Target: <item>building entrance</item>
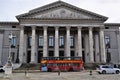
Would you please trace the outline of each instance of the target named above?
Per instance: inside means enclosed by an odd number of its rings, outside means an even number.
[[[40,63],[43,56],[43,51],[38,51],[38,58],[37,62]]]
[[[28,51],[27,54],[27,63],[30,63],[31,59],[31,51]]]

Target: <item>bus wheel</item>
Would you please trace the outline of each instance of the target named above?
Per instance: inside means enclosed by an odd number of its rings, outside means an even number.
[[[49,67],[48,70],[48,72],[51,72],[52,71]]]
[[[70,68],[69,70],[70,72],[73,71],[73,68]]]

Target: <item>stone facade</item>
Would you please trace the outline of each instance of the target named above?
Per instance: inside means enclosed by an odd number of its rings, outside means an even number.
[[[83,61],[86,63],[106,63],[109,57],[111,63],[120,63],[120,37],[119,30],[120,24],[116,23],[105,23],[105,22],[108,18],[104,16],[88,11],[82,9],[61,1],[58,1],[35,9],[23,14],[16,16],[18,20],[18,22],[0,22],[0,64],[5,64],[8,58],[10,46],[9,47],[10,44],[8,36],[9,36],[10,32],[12,32],[13,37],[11,41],[11,52],[12,62],[16,62],[17,55],[18,56],[21,63],[39,63],[41,57],[56,56],[54,57],[64,56],[68,57],[73,56],[78,56],[82,57]]]

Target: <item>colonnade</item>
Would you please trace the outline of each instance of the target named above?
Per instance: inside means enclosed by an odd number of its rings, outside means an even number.
[[[95,34],[95,40],[94,39],[93,41],[93,28],[91,27],[89,28],[88,29],[88,34],[85,34],[84,39],[85,37],[85,50],[84,48],[86,62],[90,63],[94,63],[96,60],[96,62],[100,62],[100,61],[105,63],[106,61],[105,47],[104,36],[104,32],[102,28],[101,27],[98,33],[100,34]],[[32,26],[32,32],[31,37],[32,35],[31,52],[31,61],[29,62],[34,63],[36,62],[35,53],[37,53],[36,44],[36,26]],[[76,48],[77,56],[83,57],[82,56],[82,27],[77,27],[77,50]],[[48,39],[47,41],[48,37],[47,39],[48,34],[47,30],[48,28],[47,26],[43,26],[43,57],[47,57],[48,55]],[[20,40],[19,53],[19,57],[21,62],[25,62],[23,60],[23,56],[24,50],[23,52],[24,44],[25,44],[24,41],[24,35],[25,37],[24,30],[24,26],[21,26],[20,33]],[[68,26],[67,25],[66,29],[65,50],[65,56],[68,56],[66,57],[70,56],[70,28],[72,27]],[[54,46],[55,44],[54,51],[55,52],[54,56],[59,57],[59,28],[61,28],[57,26],[53,28],[55,28],[55,42]],[[95,61],[94,58],[94,51],[95,53]],[[93,45],[96,46],[93,49]],[[95,43],[95,45],[94,45],[94,40],[95,41]]]

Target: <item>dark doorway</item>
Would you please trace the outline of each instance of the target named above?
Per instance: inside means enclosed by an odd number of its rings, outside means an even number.
[[[71,51],[70,56],[72,61],[73,60],[74,60],[75,53],[73,52],[75,51]]]
[[[48,56],[51,57],[55,56],[54,55],[54,51],[49,51],[49,52]]]
[[[82,59],[84,63],[85,61],[85,54],[83,50],[82,52]]]
[[[42,59],[43,55],[43,51],[38,51],[38,63],[40,63]]]
[[[63,59],[64,55],[64,51],[59,51],[59,56],[60,58],[58,59],[63,60],[64,58]]]
[[[64,51],[59,51],[59,56],[64,56]]]
[[[74,57],[75,55],[74,51],[71,51],[71,57]]]
[[[31,51],[28,51],[27,54],[27,63],[30,63],[31,59]]]

